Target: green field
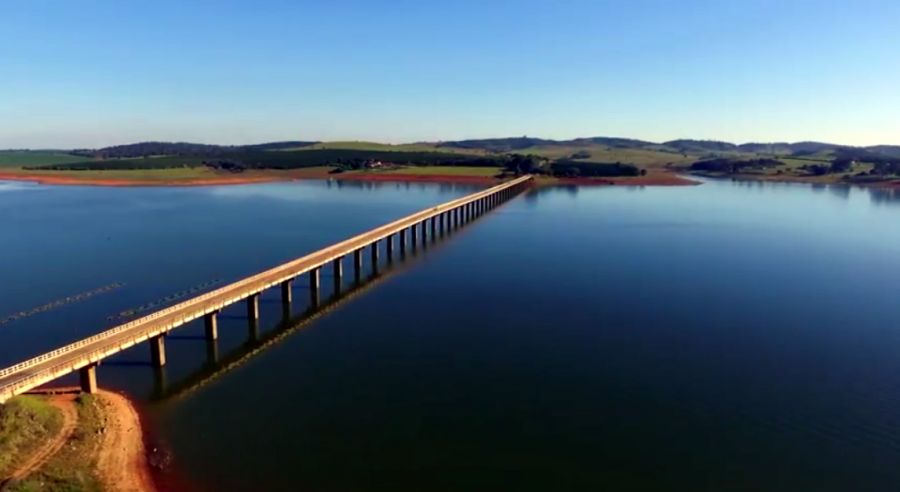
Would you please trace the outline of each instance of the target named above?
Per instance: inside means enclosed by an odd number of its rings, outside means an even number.
[[[502,172],[502,168],[490,167],[441,166],[408,166],[379,171],[364,171],[368,172],[386,174],[400,174],[430,176],[466,176],[489,177],[495,176]]]
[[[539,146],[527,148],[519,152],[523,154],[533,154],[553,159],[567,158],[579,152],[589,152],[590,157],[577,160],[585,162],[607,163],[618,162],[651,168],[655,167],[660,168],[670,164],[676,166],[689,164],[697,160],[697,156],[693,155],[686,156],[677,153],[645,149],[635,149],[608,147],[604,145],[562,146],[550,145],[552,146]]]
[[[17,396],[4,404],[0,405],[0,479],[7,477],[9,473],[46,440],[58,432],[62,425],[62,416],[57,408],[53,407],[46,399],[35,396]]]
[[[97,451],[103,440],[102,433],[106,424],[97,397],[90,395],[80,395],[75,402],[78,415],[77,425],[68,442],[37,470],[10,488],[10,492],[47,491],[66,491],[99,492],[103,489],[95,471]]]
[[[58,164],[64,164],[76,162],[85,161],[84,157],[76,156],[57,151],[0,151],[0,168],[13,168],[27,166],[34,166]]]

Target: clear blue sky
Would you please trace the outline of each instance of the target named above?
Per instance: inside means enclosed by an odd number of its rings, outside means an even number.
[[[618,0],[468,0],[168,1],[0,0],[0,147],[89,147],[145,140],[178,140],[214,143],[245,143],[285,139],[410,141],[523,135],[559,138],[602,135],[661,140],[684,137],[738,141],[820,140],[851,144],[900,143],[900,3],[896,0]]]

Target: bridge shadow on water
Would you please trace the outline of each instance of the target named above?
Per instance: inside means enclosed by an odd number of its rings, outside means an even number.
[[[408,245],[405,252],[396,250],[392,259],[380,260],[376,269],[369,265],[369,270],[362,278],[354,279],[353,272],[349,276],[353,284],[346,287],[342,285],[339,292],[332,292],[329,297],[310,307],[298,315],[287,318],[283,317],[273,329],[261,333],[258,325],[241,316],[228,316],[235,319],[239,318],[249,322],[250,326],[248,337],[243,343],[222,355],[219,340],[207,340],[201,336],[167,336],[172,339],[188,340],[206,344],[206,359],[201,367],[175,382],[169,382],[166,366],[154,367],[154,384],[149,400],[157,403],[183,398],[228,374],[294,334],[312,325],[315,321],[364,295],[391,277],[412,267],[417,263],[426,259],[429,253],[447,245],[448,240],[462,233],[467,226],[485,217],[480,215],[457,229],[450,228],[414,245]],[[305,291],[309,288],[299,287]]]

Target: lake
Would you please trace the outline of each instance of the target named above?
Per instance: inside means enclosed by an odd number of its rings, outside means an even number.
[[[98,371],[101,386],[126,391],[139,403],[156,441],[172,455],[165,483],[189,490],[834,490],[895,490],[900,478],[900,191],[706,180],[701,186],[664,188],[562,187],[535,189],[389,267],[348,296],[305,321],[305,278],[295,284],[295,320],[282,324],[278,289],[263,294],[261,330],[249,331],[242,304],[220,315],[219,342],[207,344],[199,321],[172,333],[167,342],[169,364],[160,372],[149,367],[149,348],[140,346],[114,357]],[[6,366],[220,284],[256,272],[412,212],[475,191],[468,186],[312,181],[223,187],[171,188],[58,187],[0,182],[0,272],[0,366]],[[330,291],[330,270],[321,278],[326,297]]]

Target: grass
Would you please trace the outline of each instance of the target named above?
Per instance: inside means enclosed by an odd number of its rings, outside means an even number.
[[[13,486],[10,490],[16,492],[45,491],[101,491],[102,487],[95,473],[97,450],[102,441],[103,415],[96,397],[83,394],[76,399],[78,415],[78,424],[68,442],[41,468]]]
[[[85,161],[86,158],[55,151],[39,151],[0,151],[0,168],[44,165],[61,164]]]
[[[555,159],[568,157],[580,151],[587,151],[591,157],[579,160],[585,162],[611,163],[616,162],[651,168],[663,168],[670,162],[673,166],[684,165],[697,161],[698,157],[690,154],[686,157],[681,154],[647,149],[626,149],[610,147],[603,145],[587,145],[585,146],[539,146],[523,149],[518,153],[527,154],[533,154]]]
[[[7,476],[20,461],[38,448],[40,444],[58,432],[62,424],[62,417],[59,411],[43,398],[35,396],[23,395],[11,399],[0,407],[0,478]]]
[[[389,174],[400,174],[430,176],[466,176],[491,177],[500,173],[503,169],[494,167],[476,167],[454,166],[410,166],[406,167],[393,168],[381,171],[368,171]]]

